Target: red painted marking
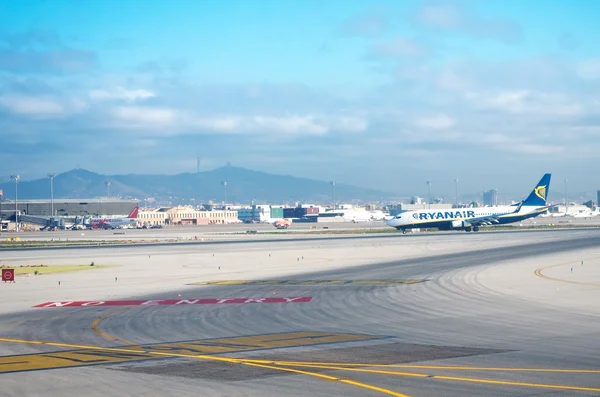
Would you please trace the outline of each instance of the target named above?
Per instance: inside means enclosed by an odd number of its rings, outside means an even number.
[[[258,303],[304,303],[312,301],[312,297],[306,296],[302,297],[277,297],[255,298],[224,298],[220,299],[212,298],[197,299],[157,300],[133,300],[111,301],[56,301],[43,303],[33,306],[38,308],[61,307],[86,307],[109,306],[142,306],[165,305],[195,305],[218,304],[235,304]]]

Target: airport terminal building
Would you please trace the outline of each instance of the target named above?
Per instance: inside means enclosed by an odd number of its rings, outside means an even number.
[[[98,199],[54,199],[53,205],[54,209],[54,216],[88,216],[111,215],[120,215],[127,216],[135,206],[139,205],[138,200]],[[20,215],[27,215],[48,217],[53,216],[51,200],[18,200],[17,207]],[[0,214],[4,217],[14,216],[15,210],[15,201],[0,201]]]

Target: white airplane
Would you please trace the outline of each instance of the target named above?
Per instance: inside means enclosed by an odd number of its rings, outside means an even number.
[[[545,174],[527,198],[523,201],[514,205],[477,208],[458,208],[442,210],[423,210],[403,212],[391,219],[385,219],[388,225],[406,233],[407,229],[420,228],[437,228],[441,230],[452,230],[479,231],[479,227],[491,225],[519,222],[546,213],[551,206],[547,206],[546,201],[552,174]]]
[[[372,220],[377,221],[385,220],[388,215],[389,217],[389,214],[384,214],[381,210],[371,211],[371,218]]]
[[[139,208],[137,205],[130,213],[127,217],[110,218],[106,217],[98,218],[91,218],[90,221],[91,226],[97,228],[106,228],[110,229],[121,228],[135,227],[137,224],[137,220]]]

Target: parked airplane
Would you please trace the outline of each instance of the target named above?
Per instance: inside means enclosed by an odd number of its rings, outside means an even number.
[[[444,210],[428,210],[408,211],[386,220],[387,224],[406,233],[406,229],[421,228],[437,228],[441,230],[452,230],[479,231],[479,227],[491,225],[512,223],[535,217],[546,212],[552,206],[547,206],[546,201],[552,174],[545,174],[527,198],[523,201],[514,205],[477,208],[456,208]]]
[[[139,207],[137,205],[130,213],[127,217],[110,218],[106,217],[98,218],[90,218],[90,223],[92,227],[97,228],[107,228],[111,229],[120,228],[135,227],[137,224],[137,220]]]

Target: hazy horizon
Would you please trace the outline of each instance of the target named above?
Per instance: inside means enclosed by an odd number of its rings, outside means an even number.
[[[373,2],[360,0],[331,3],[314,0],[192,1],[149,2],[140,0],[91,2],[43,1],[0,1],[0,160],[3,170],[0,182],[8,182],[10,174],[19,174],[23,180],[42,178],[47,172],[65,172],[77,166],[101,174],[174,174],[196,171],[198,156],[205,171],[228,163],[253,170],[342,183],[401,194],[427,196],[426,180],[432,180],[432,194],[453,196],[455,178],[462,193],[496,189],[504,196],[519,197],[526,195],[545,172],[553,173],[550,197],[563,195],[565,177],[571,193],[600,190],[600,182],[588,177],[600,171],[597,155],[600,139],[600,105],[596,96],[600,85],[600,51],[595,44],[600,32],[595,16],[600,12],[600,3],[593,1],[504,2],[442,1]]]
[[[432,181],[431,200],[443,199],[443,203],[454,203],[456,198],[456,184],[453,179],[451,187],[448,181],[443,181],[438,189]],[[462,203],[473,200],[481,202],[484,191],[496,189],[496,187],[482,188],[477,189],[476,183],[467,181],[466,185],[468,190],[464,190],[460,180],[458,186],[459,199]],[[412,191],[396,192],[383,189],[379,192],[388,193],[388,196],[405,201],[417,197],[427,200],[429,193],[426,186],[418,191]],[[507,204],[524,199],[530,192],[534,185],[524,186],[522,190],[515,194],[498,190],[498,203]],[[128,174],[113,174],[107,175],[79,167],[54,173],[55,177],[59,177],[64,174],[79,170],[105,176],[107,182],[113,178],[128,177],[134,175],[144,176],[149,174],[140,173]],[[596,200],[596,191],[570,191],[568,201],[576,201]],[[14,201],[14,182],[8,179],[0,177],[0,189],[4,187],[4,198]],[[563,190],[557,188],[551,183],[548,200],[559,204],[564,202],[564,183]],[[240,170],[255,171],[228,163],[209,170],[201,170],[202,173],[224,169],[230,166]],[[20,179],[19,184],[43,180],[48,180],[47,176],[43,175],[32,179]],[[163,175],[172,176],[187,174],[194,174],[198,171],[191,172],[168,174],[153,174],[159,176]],[[276,176],[285,176],[296,177],[293,175],[285,175],[274,172],[268,174]],[[329,184],[331,181],[308,178],[315,181]],[[235,189],[237,185],[229,180],[228,186]],[[359,188],[365,188],[359,185],[345,184]],[[204,187],[212,190],[217,185]],[[104,178],[99,186],[104,187]],[[340,186],[340,182],[336,180],[336,186]],[[326,195],[330,194],[328,187]],[[361,199],[361,197],[355,197],[352,199]],[[312,193],[319,193],[319,189]],[[390,203],[397,202],[391,199]]]

